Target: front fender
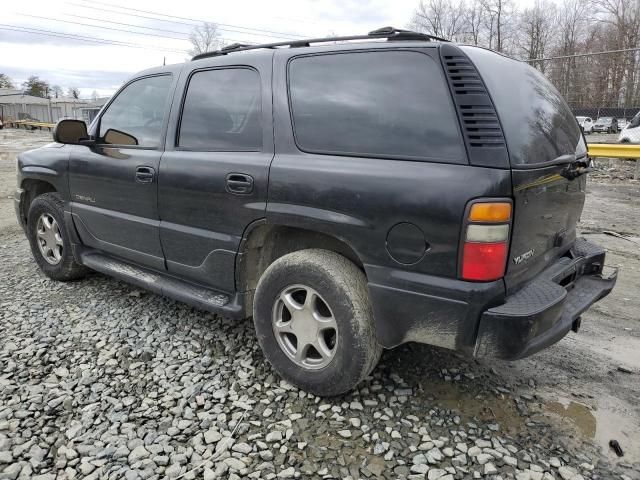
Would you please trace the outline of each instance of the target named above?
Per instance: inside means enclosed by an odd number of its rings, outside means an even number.
[[[17,161],[18,172],[17,187],[24,189],[28,189],[29,181],[36,181],[45,182],[51,185],[61,196],[65,202],[69,202],[70,198],[68,183],[68,170],[70,154],[69,148],[65,145],[53,143],[43,147],[18,154]]]

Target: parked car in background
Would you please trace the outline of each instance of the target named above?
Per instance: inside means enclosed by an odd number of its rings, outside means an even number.
[[[593,121],[591,117],[581,116],[576,116],[576,119],[582,131],[586,134],[591,133],[593,129]]]
[[[618,133],[619,129],[618,130],[618,125],[617,118],[613,117],[599,117],[595,123],[592,130],[595,133]]]
[[[638,112],[627,125],[624,130],[620,133],[618,140],[621,143],[640,143],[640,112]]]
[[[628,121],[626,118],[617,118],[618,130],[621,131],[625,129],[629,122]]]
[[[482,48],[461,46],[422,34],[385,28],[367,35],[295,42],[296,48],[276,48],[272,45],[233,45],[197,56],[190,62],[147,70],[132,77],[100,112],[89,128],[82,120],[61,120],[54,131],[54,144],[19,154],[15,208],[39,268],[52,279],[65,281],[82,278],[89,268],[232,319],[251,317],[265,357],[286,380],[317,395],[337,395],[352,389],[374,369],[383,349],[415,341],[456,350],[473,357],[523,358],[551,345],[580,327],[580,315],[614,288],[616,275],[603,276],[605,249],[576,235],[591,164],[582,134],[567,103],[544,75],[529,65]]]

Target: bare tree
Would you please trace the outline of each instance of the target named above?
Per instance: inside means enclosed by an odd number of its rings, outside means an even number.
[[[511,26],[515,10],[511,0],[481,0],[485,14],[485,25],[488,31],[488,47],[500,52],[505,52],[509,33],[509,27]]]
[[[622,50],[637,47],[640,43],[640,0],[594,0],[593,3],[599,14],[599,21],[607,26],[605,30],[612,49]],[[637,55],[624,54],[618,56],[611,72],[612,90],[621,92],[624,97],[624,101],[630,103],[640,92],[638,81],[639,74],[637,70],[640,63]]]
[[[410,24],[414,30],[452,40],[461,40],[465,29],[465,13],[463,1],[451,2],[444,0],[421,0]]]
[[[215,23],[205,22],[200,26],[196,26],[192,31],[189,37],[189,39],[192,45],[192,49],[189,52],[192,56],[207,52],[216,50],[220,48],[224,45],[221,36],[220,36],[218,27]]]
[[[54,85],[51,87],[51,91],[53,95],[56,99],[63,95],[63,91],[61,87],[58,85]]]
[[[545,62],[530,62],[536,59],[543,58],[547,52],[554,37],[556,32],[557,14],[557,9],[555,5],[547,0],[537,0],[533,6],[524,10],[519,17],[518,42],[523,58],[544,72],[545,68]]]
[[[589,6],[582,0],[565,0],[560,9],[559,20],[559,43],[555,53],[559,56],[570,57],[556,65],[551,77],[555,85],[567,99],[580,78],[576,71],[576,60],[570,56],[577,54],[580,46],[580,42],[584,39],[584,29],[589,16]],[[584,71],[582,75],[584,78]]]
[[[68,92],[68,96],[74,98],[74,99],[78,99],[80,95],[80,92],[78,88],[76,87],[69,87]]]
[[[464,36],[464,40],[475,45],[480,45],[484,19],[484,9],[481,0],[472,0],[464,6],[464,25],[465,29]]]

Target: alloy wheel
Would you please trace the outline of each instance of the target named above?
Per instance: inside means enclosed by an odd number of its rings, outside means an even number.
[[[338,340],[338,329],[336,321],[330,307],[317,291],[310,287],[298,284],[285,288],[276,299],[273,309],[272,325],[274,334],[281,349],[295,364],[305,369],[316,370],[326,367],[335,356]]]
[[[40,252],[45,260],[52,265],[57,265],[61,261],[63,253],[63,241],[59,225],[53,216],[47,213],[43,213],[38,219],[36,226],[36,238]]]

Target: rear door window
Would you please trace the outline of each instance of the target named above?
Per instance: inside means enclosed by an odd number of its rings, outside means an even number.
[[[258,151],[262,149],[261,102],[261,89],[259,73],[249,68],[226,68],[195,72],[189,82],[182,112],[178,143],[180,149],[200,151]]]
[[[288,69],[290,102],[296,142],[300,150],[317,153],[371,157],[420,159],[454,163],[466,163],[463,144],[453,105],[441,67],[429,55],[408,51],[340,53],[297,57],[290,61]]]

